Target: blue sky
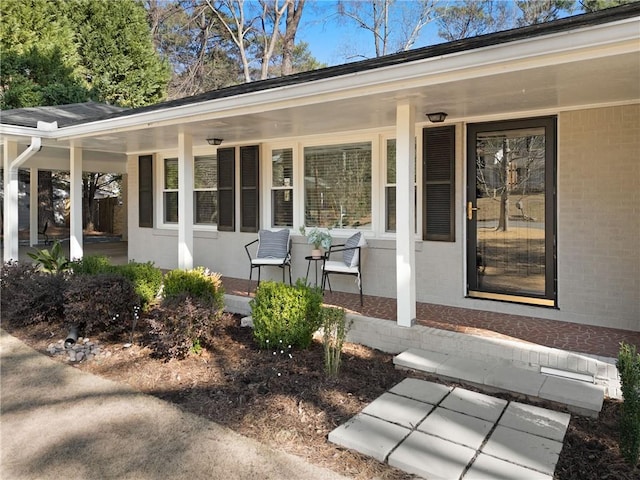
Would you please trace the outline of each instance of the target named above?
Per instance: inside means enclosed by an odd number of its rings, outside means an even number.
[[[296,38],[296,42],[303,41],[309,43],[309,48],[316,59],[329,65],[334,65],[375,57],[373,36],[370,32],[356,26],[352,23],[341,23],[336,16],[336,2],[327,0],[318,0],[306,3]],[[443,42],[437,35],[437,28],[433,22],[423,29],[420,39],[412,48]]]

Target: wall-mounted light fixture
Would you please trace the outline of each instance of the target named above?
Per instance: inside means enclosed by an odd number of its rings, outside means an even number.
[[[440,123],[444,122],[448,114],[444,112],[435,112],[433,113],[427,113],[426,115],[431,122],[434,123]]]
[[[217,146],[222,144],[223,140],[224,139],[218,138],[209,138],[207,139],[206,139],[209,145],[213,145]]]

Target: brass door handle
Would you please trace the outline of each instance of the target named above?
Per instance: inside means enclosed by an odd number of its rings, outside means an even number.
[[[473,212],[479,210],[479,208],[473,207],[472,201],[471,203],[470,200],[467,204],[467,216],[468,220],[472,220],[473,218]]]

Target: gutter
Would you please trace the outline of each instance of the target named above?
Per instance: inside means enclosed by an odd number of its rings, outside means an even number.
[[[4,261],[18,260],[18,182],[18,170],[26,161],[42,149],[42,138],[39,136],[32,136],[30,145],[19,155],[13,160],[9,162],[4,174],[5,199],[4,206]],[[37,130],[44,132],[49,132],[57,130],[57,122],[50,123],[38,121],[37,126]]]

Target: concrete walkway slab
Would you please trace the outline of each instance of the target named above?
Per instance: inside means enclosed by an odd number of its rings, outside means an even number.
[[[511,402],[505,411],[499,422],[500,425],[524,432],[562,442],[570,421],[570,415],[568,414],[517,402]]]
[[[335,429],[329,434],[328,439],[331,442],[356,451],[384,462],[391,451],[399,443],[410,433],[410,430],[395,424],[361,413],[352,418],[344,424]]]
[[[392,393],[403,396],[434,405],[438,404],[443,398],[451,392],[452,387],[432,382],[429,382],[412,378],[407,378],[389,390]]]
[[[438,436],[450,441],[456,443],[475,449],[479,448],[493,427],[494,423],[440,407],[439,407],[418,426],[418,430],[428,434]]]
[[[566,406],[572,412],[597,418],[603,404],[605,392],[605,386],[562,377],[544,374],[525,363],[518,366],[518,360],[508,364],[492,361],[484,361],[473,358],[427,350],[409,349],[394,357],[394,363],[397,368],[421,371],[439,376],[448,380],[455,380],[479,386],[486,386],[493,390],[498,389],[504,391],[552,401]]]
[[[433,405],[390,393],[384,393],[363,409],[363,413],[383,419],[390,422],[398,424],[407,428],[413,428],[419,424],[429,413],[434,407]]]
[[[418,431],[415,431],[393,451],[389,457],[389,465],[420,476],[430,480],[435,479],[447,480],[460,478],[466,467],[476,453],[475,449],[456,444]]]
[[[464,480],[552,480],[553,476],[540,472],[535,471],[506,461],[487,455],[480,453],[476,459],[463,477]]]
[[[538,372],[507,366],[495,366],[486,377],[484,383],[489,386],[534,397],[538,397],[541,388],[547,377]]]
[[[475,359],[455,356],[451,356],[438,366],[435,373],[442,376],[453,379],[460,379],[480,385],[484,384],[485,377],[491,372],[491,366],[483,362],[479,362]]]
[[[82,371],[51,359],[37,352],[4,331],[0,329],[0,387],[1,395],[0,418],[0,478],[8,480],[167,479],[239,480],[297,478],[324,480],[345,478],[334,472],[310,464],[299,457],[275,450],[199,416],[184,411],[172,404],[134,390],[130,387]]]
[[[396,366],[411,369],[415,369],[429,373],[435,373],[437,368],[449,358],[448,354],[415,349],[409,349],[394,357],[394,363]]]
[[[498,425],[482,449],[483,453],[547,474],[553,475],[563,443]]]
[[[604,387],[580,381],[549,376],[540,390],[539,397],[545,399],[571,405],[577,409],[582,409],[586,415],[593,411],[598,412],[602,409],[602,405],[604,400]]]
[[[502,399],[460,388],[455,388],[450,395],[446,397],[440,405],[445,408],[475,417],[494,422],[498,419],[507,405],[507,401]]]

